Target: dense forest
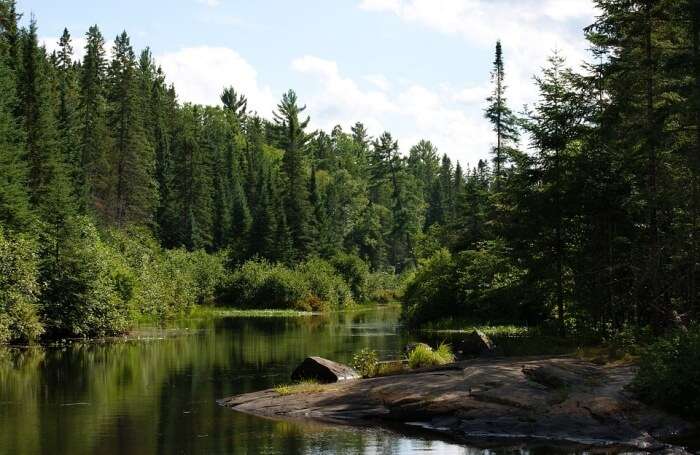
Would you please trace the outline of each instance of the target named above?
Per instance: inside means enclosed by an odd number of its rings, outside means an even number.
[[[407,323],[421,325],[446,319],[523,323],[551,327],[566,336],[591,335],[604,338],[634,327],[658,334],[689,327],[700,311],[698,269],[700,146],[700,3],[692,0],[596,0],[601,15],[584,31],[591,45],[590,62],[578,72],[555,51],[535,80],[539,100],[519,113],[508,105],[505,79],[507,48],[497,43],[485,116],[493,127],[493,158],[463,169],[425,139],[403,153],[389,131],[371,138],[361,122],[348,130],[312,131],[305,106],[293,90],[285,93],[269,119],[248,109],[246,97],[234,87],[222,88],[220,107],[182,103],[148,49],[136,53],[126,32],[116,37],[110,53],[97,25],[87,31],[84,58],[77,62],[68,29],[50,55],[37,39],[37,21],[32,17],[24,28],[13,0],[0,1],[0,342],[29,342],[43,337],[94,336],[124,332],[139,317],[165,318],[216,299],[233,305],[315,310],[401,296]]]

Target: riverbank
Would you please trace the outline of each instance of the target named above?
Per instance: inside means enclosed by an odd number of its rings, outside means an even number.
[[[433,369],[416,371],[406,374],[332,384],[301,394],[280,394],[272,389],[221,399],[220,404],[241,412],[259,416],[289,419],[308,419],[354,425],[364,425],[380,422],[391,424],[400,423],[419,427],[471,444],[487,441],[533,441],[649,451],[676,450],[661,442],[668,437],[692,430],[690,423],[638,402],[626,390],[635,374],[635,367],[628,363],[597,365],[568,357],[535,358],[531,357],[464,361]]]

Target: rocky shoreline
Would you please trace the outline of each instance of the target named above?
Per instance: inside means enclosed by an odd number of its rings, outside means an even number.
[[[291,419],[308,419],[338,424],[361,425],[383,422],[390,424],[406,424],[434,432],[465,442],[528,441],[611,449],[684,453],[683,449],[665,444],[661,440],[692,430],[688,422],[635,400],[626,389],[634,376],[635,367],[630,364],[598,365],[568,357],[552,358],[529,358],[477,359],[409,373],[370,379],[343,381],[326,385],[311,393],[282,395],[271,389],[222,399],[220,404],[241,412],[264,417]]]

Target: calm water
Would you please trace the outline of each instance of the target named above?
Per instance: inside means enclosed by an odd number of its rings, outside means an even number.
[[[483,453],[476,449],[428,439],[423,435],[407,435],[380,429],[329,428],[321,425],[270,421],[240,414],[217,405],[216,400],[229,395],[258,390],[286,382],[293,368],[307,355],[319,355],[341,361],[349,361],[353,353],[363,347],[375,348],[383,357],[390,358],[402,349],[408,338],[399,325],[397,309],[385,308],[367,311],[301,318],[227,318],[183,322],[168,330],[141,330],[134,339],[94,343],[80,343],[61,348],[0,351],[0,454],[251,454],[450,454]]]

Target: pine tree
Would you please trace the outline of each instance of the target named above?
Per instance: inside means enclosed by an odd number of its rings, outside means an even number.
[[[97,26],[91,26],[86,34],[85,56],[80,69],[80,92],[79,96],[80,136],[80,162],[78,175],[81,179],[77,184],[78,199],[84,211],[92,211],[98,214],[104,222],[109,218],[109,192],[111,188],[110,176],[111,172],[108,151],[111,147],[111,139],[107,126],[106,81],[106,63],[103,37]]]
[[[276,124],[279,129],[280,139],[280,144],[284,151],[282,166],[285,178],[284,187],[284,209],[286,222],[290,231],[296,258],[303,258],[308,254],[312,243],[312,239],[309,234],[311,211],[311,207],[309,202],[306,161],[306,147],[313,135],[307,134],[304,130],[309,124],[310,118],[300,119],[307,106],[298,106],[297,95],[291,90],[284,94],[282,100],[274,114]]]
[[[32,18],[29,29],[23,37],[22,64],[18,86],[26,144],[26,157],[29,169],[28,180],[31,201],[39,210],[42,217],[52,225],[63,225],[75,210],[71,183],[68,176],[66,164],[60,152],[53,107],[49,76],[50,68],[48,60],[43,49],[38,46],[36,21]]]
[[[3,95],[0,100],[0,224],[16,231],[20,231],[28,227],[31,217],[27,187],[27,170],[23,157],[22,146],[24,139],[14,116],[14,111],[18,103],[16,95],[16,75],[9,65],[11,57],[10,44],[7,38],[7,24],[0,23],[0,91]],[[5,4],[0,4],[0,8],[5,7]]]
[[[57,125],[60,133],[59,137],[63,159],[69,166],[74,188],[78,189],[85,180],[81,160],[79,126],[78,76],[73,58],[73,48],[71,42],[71,36],[65,28],[59,42],[59,50],[57,56],[58,96]]]
[[[142,104],[138,100],[139,88],[135,56],[127,34],[124,32],[116,37],[113,53],[114,57],[108,71],[109,89],[109,97],[108,124],[112,133],[112,146],[110,153],[111,182],[114,189],[109,202],[111,216],[117,226],[123,226],[129,223],[152,223],[157,201],[157,189],[154,176],[155,170],[155,162],[152,145],[148,141],[143,121]]]
[[[516,118],[508,106],[505,94],[506,88],[503,55],[501,42],[497,40],[495,55],[494,67],[491,74],[491,78],[493,86],[493,92],[487,99],[489,105],[486,111],[485,115],[492,125],[494,133],[496,134],[496,144],[493,150],[494,175],[495,191],[500,193],[501,187],[501,181],[503,177],[503,168],[507,163],[509,154],[511,149],[518,139],[518,135],[517,122]]]

